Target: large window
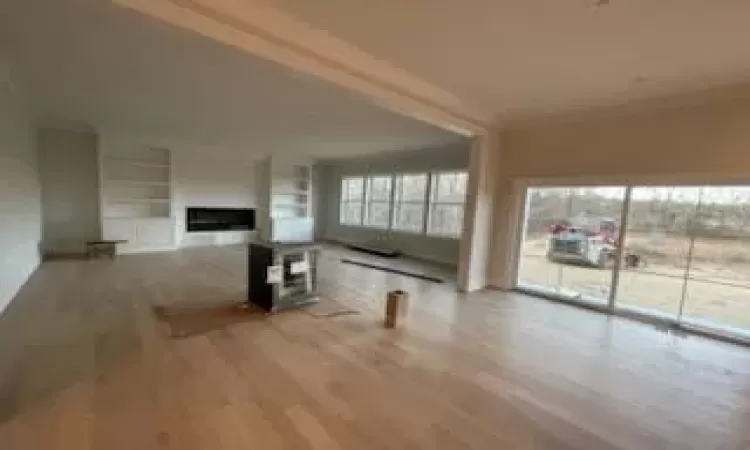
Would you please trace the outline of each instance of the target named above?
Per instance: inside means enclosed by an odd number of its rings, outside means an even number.
[[[690,232],[691,223],[696,212],[700,188],[694,187],[634,187],[631,191],[631,199],[624,244],[627,251],[643,259],[637,270],[622,271],[619,277],[616,302],[618,306],[648,311],[656,315],[674,318],[678,317],[683,296],[683,285],[688,264],[691,245]]]
[[[464,207],[466,196],[467,173],[463,171],[449,171],[451,172],[419,173],[390,175],[352,176],[343,178],[341,182],[340,223],[344,225],[359,225],[386,230],[416,233],[425,233],[429,235],[456,238],[460,237],[463,226]]]
[[[364,183],[364,177],[347,177],[342,179],[341,184],[340,219],[340,223],[348,225],[362,225],[363,209]]]
[[[390,222],[391,183],[393,178],[389,175],[384,176],[372,176],[367,178],[367,183],[365,208],[364,225],[377,228],[388,229]]]
[[[518,273],[519,285],[577,300],[603,304],[608,304],[621,217],[625,187],[546,187],[528,189],[525,232],[520,254]]]
[[[750,207],[750,188],[741,186],[679,186],[675,187],[633,187],[624,247],[627,252],[639,256],[644,261],[639,266],[625,270],[620,275],[616,301],[617,306],[668,317],[686,323],[746,330],[750,334]]]
[[[426,194],[427,196],[428,174],[405,174],[395,176],[395,186],[392,229],[400,231],[419,233],[424,232]]]
[[[750,186],[625,186],[617,187],[528,187],[523,239],[520,248],[517,283],[518,287],[578,301],[596,302],[610,308],[659,318],[672,322],[750,338],[750,201]]]
[[[464,207],[466,195],[467,172],[440,172],[432,174],[427,234],[454,237],[460,237],[463,226]]]

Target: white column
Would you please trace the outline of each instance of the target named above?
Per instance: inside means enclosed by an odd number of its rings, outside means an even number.
[[[492,239],[493,244],[490,261],[488,285],[505,290],[513,289],[517,275],[518,247],[523,234],[522,218],[525,212],[525,191],[522,186],[505,176],[501,168],[499,169],[495,183],[493,234]]]
[[[494,196],[496,175],[499,171],[499,133],[492,131],[475,137],[471,149],[467,198],[466,202],[463,232],[460,247],[458,281],[458,289],[469,292],[484,288],[488,283],[488,271],[490,262],[493,231],[493,216]]]

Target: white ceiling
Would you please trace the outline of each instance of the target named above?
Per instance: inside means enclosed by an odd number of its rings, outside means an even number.
[[[750,1],[745,0],[324,0],[265,0],[314,27],[326,30],[366,51],[453,93],[464,100],[493,111],[499,120],[522,120],[547,115],[619,104],[744,83],[750,78],[750,21]]]
[[[442,145],[459,139],[456,135],[388,111],[363,98],[322,81],[281,67],[237,50],[113,5],[106,0],[5,0],[0,21],[0,39],[8,42],[36,112],[59,123],[82,123],[97,127],[148,136],[155,136],[247,153],[268,154],[303,153],[321,157],[335,157]]]

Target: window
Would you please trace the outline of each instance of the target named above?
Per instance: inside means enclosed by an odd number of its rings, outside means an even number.
[[[569,186],[563,187],[527,186],[523,237],[520,241],[516,283],[519,288],[577,302],[592,302],[615,310],[663,321],[671,325],[684,326],[722,335],[732,335],[750,342],[750,209],[750,186],[734,185],[682,185],[678,186],[637,185],[633,186]]]
[[[625,194],[625,186],[577,186],[573,187],[532,187],[527,190],[527,197],[524,232],[519,254],[518,284],[541,292],[554,294],[570,299],[603,305],[607,303],[611,292],[612,272],[616,258],[616,243],[619,239],[620,225]]]
[[[373,228],[448,237],[460,237],[462,231],[467,179],[467,173],[463,171],[449,171],[433,173],[418,173],[391,175],[353,176],[345,177],[341,180],[340,221],[341,225],[360,225]]]
[[[392,230],[420,233],[424,231],[424,222],[428,175],[426,174],[405,174],[395,176],[395,185]]]
[[[464,205],[466,196],[467,172],[441,172],[432,174],[431,185],[427,234],[454,237],[460,237],[463,226]]]
[[[342,179],[341,184],[340,213],[340,223],[348,225],[362,225],[363,207],[364,181],[364,177],[348,177]]]
[[[385,176],[373,176],[367,178],[366,201],[366,205],[364,219],[364,225],[379,228],[388,229],[390,222],[390,212],[391,186],[392,178],[389,174]]]

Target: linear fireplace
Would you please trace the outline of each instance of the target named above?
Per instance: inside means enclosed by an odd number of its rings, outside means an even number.
[[[247,208],[222,208],[200,207],[188,207],[186,210],[186,224],[187,232],[221,231],[238,230],[255,230],[255,210]]]

